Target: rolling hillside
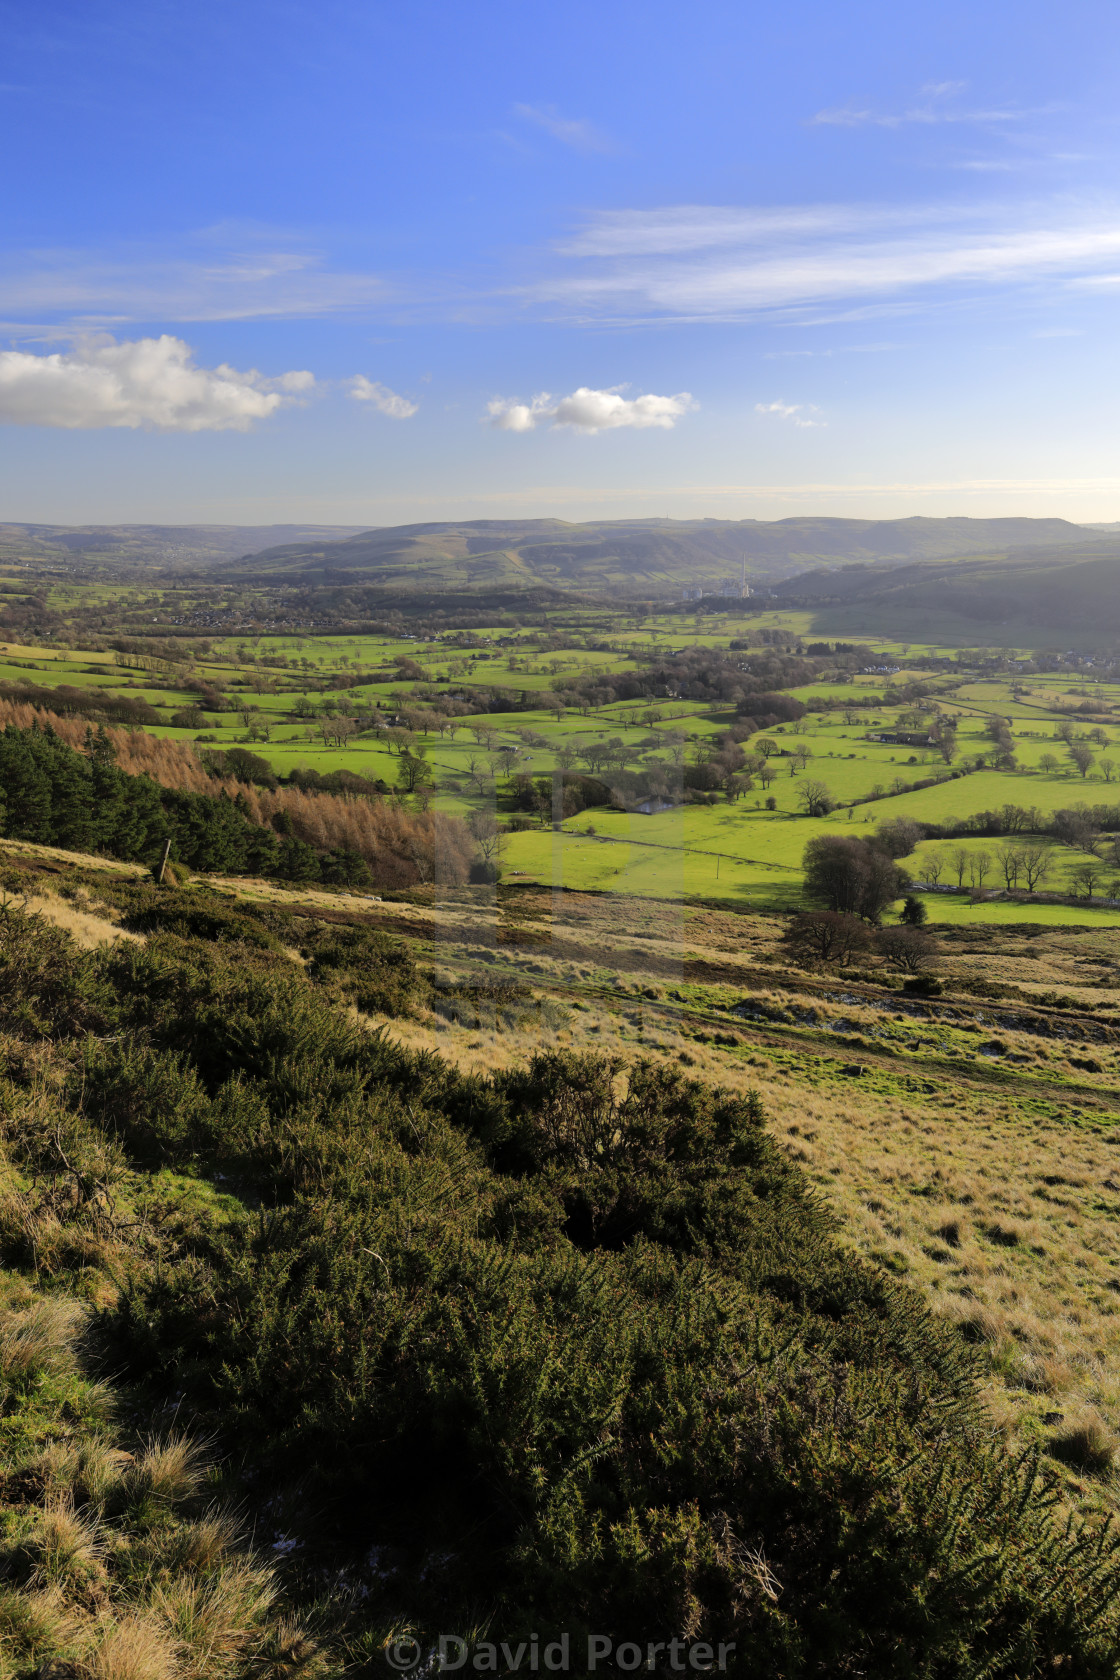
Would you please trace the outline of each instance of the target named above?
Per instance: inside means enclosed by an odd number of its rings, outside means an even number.
[[[1120,539],[1113,536],[1090,542],[989,554],[975,559],[908,564],[883,571],[861,564],[831,571],[822,568],[775,585],[781,599],[822,608],[822,624],[838,630],[850,625],[912,636],[929,629],[931,620],[955,619],[986,639],[1003,631],[1031,629],[1063,634],[1120,634]]]
[[[362,585],[396,592],[441,587],[476,590],[547,587],[614,594],[668,594],[687,586],[719,587],[739,580],[744,560],[752,583],[786,578],[815,566],[831,567],[856,562],[877,566],[1034,546],[1084,543],[1086,530],[1061,520],[912,519],[889,521],[796,517],[776,522],[660,519],[577,524],[548,520],[416,524],[368,531],[341,541],[299,541],[268,548],[222,572],[242,582],[297,582],[307,585]]]
[[[306,524],[282,524],[259,526],[208,525],[99,525],[77,526],[0,522],[0,562],[32,561],[82,570],[103,568],[133,572],[186,569],[221,563],[282,543],[335,541],[354,535],[360,527]]]

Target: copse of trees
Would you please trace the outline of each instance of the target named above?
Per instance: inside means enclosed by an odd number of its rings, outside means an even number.
[[[845,836],[821,835],[809,840],[803,854],[804,890],[807,898],[832,912],[853,915],[873,924],[880,923],[884,912],[910,886],[910,878],[895,862],[892,856],[874,840]]]
[[[0,699],[12,705],[32,706],[37,710],[72,716],[94,721],[102,720],[129,727],[153,726],[163,721],[158,711],[142,697],[114,694],[104,690],[90,691],[64,684],[49,689],[29,682],[0,681]]]

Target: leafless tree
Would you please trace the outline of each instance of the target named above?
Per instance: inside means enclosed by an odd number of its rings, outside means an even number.
[[[986,876],[990,871],[992,864],[991,854],[981,848],[970,856],[970,882],[977,890],[982,890]]]
[[[929,967],[937,949],[934,939],[923,929],[905,925],[882,928],[878,933],[875,940],[876,948],[889,964],[905,972],[916,973]]]
[[[996,857],[1004,876],[1007,891],[1013,890],[1017,885],[1022,868],[1022,863],[1020,850],[1017,846],[1005,845],[998,849]]]
[[[1099,860],[1087,860],[1083,863],[1079,864],[1072,874],[1072,879],[1075,889],[1080,889],[1088,900],[1094,896],[1095,887],[1103,872],[1103,866]]]
[[[1049,847],[1040,842],[1024,844],[1019,849],[1020,859],[1028,890],[1033,891],[1046,880],[1052,866],[1052,853]]]
[[[493,810],[482,809],[471,812],[467,819],[468,828],[478,847],[484,861],[488,864],[492,864],[498,859],[504,840],[504,836]]]
[[[822,782],[817,780],[806,780],[800,791],[800,800],[806,814],[811,817],[818,817],[826,815],[835,807],[827,786]]]
[[[869,947],[872,936],[866,924],[856,915],[827,911],[799,913],[792,921],[782,937],[783,943],[797,961],[848,966],[853,956]]]
[[[944,857],[940,853],[930,852],[923,861],[921,878],[932,885],[937,885],[940,881],[945,865]]]

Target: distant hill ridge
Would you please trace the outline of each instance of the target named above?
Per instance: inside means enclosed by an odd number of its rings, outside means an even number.
[[[57,524],[0,522],[0,557],[63,561],[100,560],[156,569],[203,566],[285,543],[338,541],[353,535],[364,528],[351,525],[323,525],[310,522],[253,526],[210,524],[185,525],[135,524],[69,526]]]
[[[820,566],[833,567],[858,562],[879,566],[1023,548],[1083,543],[1096,532],[1060,519],[913,518],[884,521],[822,517],[792,517],[776,521],[699,519],[690,521],[655,519],[571,523],[556,519],[431,522],[368,530],[336,541],[297,541],[269,547],[223,569],[225,576],[241,581],[298,582],[310,586],[356,584],[399,592],[437,587],[479,590],[546,587],[610,594],[663,594],[688,586],[717,587],[738,581],[745,562],[750,583],[768,583]]]
[[[1120,535],[1091,531],[1091,539],[1037,547],[1026,546],[953,560],[923,560],[886,569],[858,563],[837,569],[818,568],[774,585],[780,599],[822,609],[838,629],[857,622],[915,637],[932,616],[952,615],[982,631],[1018,625],[1062,632],[1099,632],[1106,636],[1120,635]]]

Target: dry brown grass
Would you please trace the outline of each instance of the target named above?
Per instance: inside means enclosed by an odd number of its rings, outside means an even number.
[[[69,1372],[76,1368],[75,1339],[85,1317],[84,1309],[70,1297],[41,1297],[22,1310],[0,1314],[0,1369],[7,1375],[32,1375],[39,1372]]]
[[[39,1586],[60,1586],[84,1595],[93,1589],[103,1594],[105,1573],[102,1558],[103,1547],[95,1522],[76,1511],[69,1496],[52,1496],[47,1499],[26,1547],[33,1561],[32,1584]]]
[[[204,1581],[184,1575],[157,1587],[151,1598],[152,1614],[167,1628],[180,1653],[180,1671],[186,1680],[220,1680],[231,1671],[275,1601],[277,1593],[270,1571],[249,1564],[229,1565]]]
[[[99,914],[52,895],[41,895],[28,898],[27,909],[30,914],[37,914],[70,934],[81,947],[92,949],[104,944],[111,944],[123,939],[140,944],[145,943],[142,935],[123,929],[112,920],[109,912]]]
[[[157,1621],[147,1616],[136,1616],[105,1625],[88,1662],[89,1680],[177,1680],[181,1672],[174,1641]]]
[[[175,1433],[164,1439],[152,1438],[131,1469],[130,1480],[137,1493],[169,1504],[188,1500],[198,1495],[204,1486],[209,1472],[209,1458],[206,1444]]]

